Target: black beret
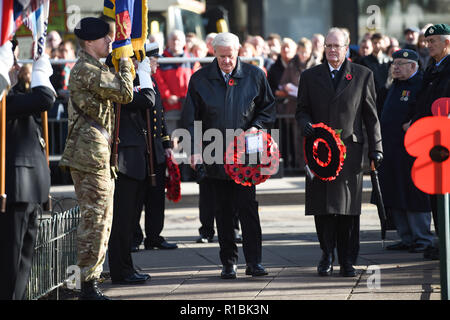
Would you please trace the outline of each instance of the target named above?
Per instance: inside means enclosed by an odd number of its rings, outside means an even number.
[[[392,55],[392,58],[395,59],[399,58],[417,61],[419,61],[419,57],[416,51],[408,49],[403,49],[395,51]]]
[[[432,26],[431,26],[427,29],[425,33],[425,37],[436,35],[450,35],[450,26],[446,24],[437,24]]]
[[[79,38],[83,40],[96,40],[105,37],[109,32],[109,24],[101,19],[92,17],[88,17],[80,20],[80,21],[77,25],[74,30],[75,35]]]

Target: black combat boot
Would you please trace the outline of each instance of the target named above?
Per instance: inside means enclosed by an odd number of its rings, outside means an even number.
[[[104,295],[98,287],[98,281],[96,280],[90,280],[92,281],[82,282],[81,287],[81,294],[79,298],[81,300],[111,300],[110,298]]]

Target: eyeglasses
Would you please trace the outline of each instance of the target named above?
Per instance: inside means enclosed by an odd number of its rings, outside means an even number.
[[[341,48],[347,47],[345,45],[329,44],[325,44],[325,46],[324,44],[325,48],[329,49],[333,49],[338,50]]]
[[[400,66],[412,63],[410,62],[395,62],[391,64],[394,66]]]

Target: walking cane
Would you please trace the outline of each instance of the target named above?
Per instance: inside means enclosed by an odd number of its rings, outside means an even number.
[[[0,111],[0,170],[0,212],[5,213],[6,211],[6,194],[5,177],[6,155],[6,91],[5,91],[1,102]]]
[[[149,160],[149,175],[151,180],[151,184],[152,186],[156,186],[156,178],[154,170],[153,153],[153,141],[151,131],[151,124],[150,111],[147,107],[146,111],[147,127],[147,140],[148,142],[147,149]]]

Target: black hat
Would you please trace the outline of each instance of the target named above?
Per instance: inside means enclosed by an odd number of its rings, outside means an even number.
[[[425,37],[436,35],[450,35],[450,26],[446,24],[437,24],[432,26],[431,26],[427,29],[425,33]]]
[[[314,129],[314,133],[312,137],[305,138],[304,143],[304,151],[305,161],[311,171],[320,179],[326,181],[332,181],[337,177],[343,166],[346,150],[345,146],[342,142],[340,138],[333,129],[321,123],[313,125]]]
[[[77,25],[74,30],[75,35],[80,39],[85,40],[96,40],[105,37],[109,32],[109,24],[101,19],[92,17],[88,17],[80,20],[80,21]]]
[[[419,57],[416,51],[409,49],[403,49],[395,51],[392,55],[392,58],[395,59],[399,58],[417,61],[419,61]]]

